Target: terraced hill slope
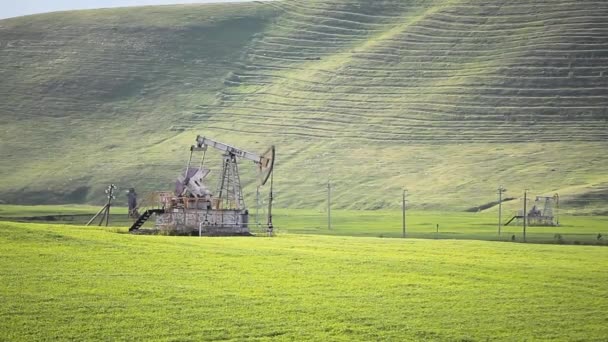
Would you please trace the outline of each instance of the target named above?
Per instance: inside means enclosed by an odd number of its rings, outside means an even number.
[[[19,18],[0,22],[1,115],[5,129],[3,135],[2,193],[8,201],[47,199],[93,200],[107,181],[150,189],[168,187],[187,159],[187,148],[199,132],[256,151],[273,141],[279,149],[277,205],[303,207],[322,206],[328,176],[333,180],[336,207],[371,209],[398,206],[402,186],[409,188],[413,206],[461,210],[493,201],[496,186],[504,184],[516,198],[527,188],[534,194],[561,193],[567,208],[600,211],[608,200],[607,154],[608,122],[608,3],[600,1],[477,1],[278,1],[252,4],[168,7],[78,12]]]

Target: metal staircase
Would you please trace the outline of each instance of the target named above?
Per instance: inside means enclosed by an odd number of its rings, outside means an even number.
[[[145,222],[149,219],[152,214],[159,214],[164,213],[164,209],[149,209],[139,216],[139,217],[133,224],[129,229],[129,233],[130,232],[136,231],[142,227]]]

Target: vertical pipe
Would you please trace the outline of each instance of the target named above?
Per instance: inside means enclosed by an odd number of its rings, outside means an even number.
[[[109,225],[110,213],[111,204],[109,202],[107,209],[106,220],[106,224],[105,226],[107,227]]]
[[[402,237],[405,238],[406,236],[406,191],[408,190],[404,189],[403,188],[402,203]]]
[[[498,232],[499,238],[501,235],[502,217],[502,194],[505,190],[501,185],[498,190],[499,198],[499,206],[498,225]]]
[[[236,157],[233,156],[232,159],[232,168],[231,166],[232,172],[233,193],[235,205],[237,210],[243,210],[245,206],[241,206],[240,195],[239,193],[240,189],[240,182],[238,179],[238,167],[236,163]]]
[[[268,221],[267,225],[268,233],[271,237],[273,234],[272,211],[273,193],[273,180],[274,170],[272,170],[270,176],[270,192],[269,196],[268,213]]]
[[[260,188],[259,184],[256,188],[256,213],[255,217],[256,227],[260,228],[259,227],[259,191],[259,186]]]
[[[329,179],[328,180],[327,186],[328,204],[328,210],[327,208],[328,216],[328,230],[331,230],[331,185]]]
[[[526,241],[526,232],[528,215],[527,214],[527,190],[528,192],[527,188],[524,192],[524,197],[523,222],[523,239],[525,243]]]
[[[559,226],[559,196],[557,192],[554,196],[555,202],[555,209],[556,207],[555,214],[556,226]]]
[[[111,184],[110,188],[110,192],[108,200],[107,215],[106,224],[106,228],[109,224],[110,214],[110,211],[113,198],[114,200],[114,195],[113,195],[115,188],[116,188],[114,184]]]

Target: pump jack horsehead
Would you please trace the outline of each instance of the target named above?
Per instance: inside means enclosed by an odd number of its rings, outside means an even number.
[[[213,140],[199,135],[196,139],[196,144],[191,146],[189,159],[184,173],[178,177],[174,193],[160,193],[158,209],[151,209],[144,212],[128,231],[136,233],[143,233],[141,226],[152,214],[156,214],[156,226],[153,232],[167,231],[180,234],[193,235],[221,236],[232,235],[251,235],[249,227],[249,212],[245,204],[238,169],[238,158],[251,161],[256,165],[258,182],[259,186],[265,185],[270,178],[270,191],[268,207],[268,232],[272,234],[272,193],[273,181],[272,177],[275,157],[275,147],[271,146],[265,152],[260,155]],[[221,171],[215,193],[211,191],[207,185],[206,179],[211,171],[204,166],[205,156],[209,147],[222,152],[223,159]],[[193,155],[202,151],[202,157],[199,166],[192,166]]]

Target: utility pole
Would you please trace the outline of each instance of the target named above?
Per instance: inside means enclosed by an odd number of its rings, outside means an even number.
[[[260,226],[259,219],[259,184],[256,188],[256,213],[255,215],[256,229]]]
[[[498,233],[499,237],[501,236],[502,216],[502,194],[507,191],[506,190],[502,185],[498,187],[499,201],[499,206],[498,225]]]
[[[115,199],[114,192],[118,188],[114,184],[110,184],[105,191],[107,195],[107,202],[101,210],[96,214],[87,222],[86,226],[88,226],[102,213],[101,219],[98,225],[101,226],[104,220],[106,221],[105,226],[107,227],[109,223],[110,215],[110,209],[112,204],[112,200]]]
[[[406,236],[406,195],[407,189],[403,189],[402,200],[402,237],[405,238]]]
[[[107,227],[109,223],[110,215],[110,209],[112,204],[112,200],[115,199],[114,192],[117,188],[114,184],[112,184],[104,191],[107,195],[108,199],[106,206],[107,206],[106,215],[106,221],[105,226]],[[100,224],[98,225],[101,225],[101,221]]]
[[[331,184],[329,179],[328,178],[327,187],[328,205],[328,210],[327,208],[328,216],[328,230],[331,230]]]
[[[272,219],[272,215],[273,193],[273,182],[274,170],[272,170],[270,176],[270,188],[268,204],[267,226],[267,230],[268,236],[274,236],[274,229]]]
[[[524,192],[524,196],[523,215],[523,239],[525,243],[526,241],[526,237],[527,219],[528,219],[527,214],[527,193],[528,189],[525,189]]]
[[[557,193],[554,194],[555,206],[555,211],[556,225],[559,226],[559,194]]]

